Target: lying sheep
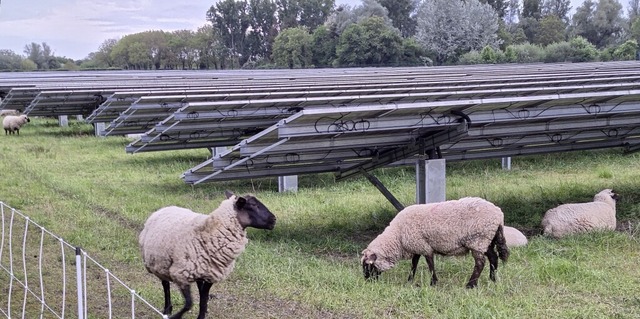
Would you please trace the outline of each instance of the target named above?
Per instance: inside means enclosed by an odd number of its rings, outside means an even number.
[[[12,115],[16,116],[21,115],[21,112],[19,110],[13,109],[2,109],[4,110],[0,110],[0,117],[6,116],[8,115]]]
[[[619,196],[610,189],[605,189],[594,196],[593,202],[564,204],[551,209],[546,212],[542,220],[543,234],[555,238],[560,238],[572,234],[587,232],[595,230],[614,230],[616,227],[616,201]]]
[[[22,126],[28,122],[30,122],[30,119],[24,114],[17,116],[9,115],[5,116],[3,120],[3,127],[5,131],[5,135],[9,134],[10,135],[17,133],[17,135],[19,135],[19,131]]]
[[[249,227],[272,230],[275,226],[276,218],[256,197],[249,195],[243,197],[237,196],[227,191],[225,200],[209,215],[200,214],[187,209],[173,206],[163,208],[153,213],[146,222],[139,238],[143,261],[147,270],[161,280],[164,292],[165,302],[163,314],[169,315],[172,311],[169,286],[172,281],[178,286],[185,300],[185,307],[169,318],[174,319],[181,318],[192,306],[190,284],[196,281],[200,298],[198,319],[203,319],[207,311],[208,294],[212,284],[224,280],[233,270],[236,258],[242,253],[248,241],[245,229]]]
[[[498,267],[498,257],[506,263],[509,253],[503,233],[503,213],[497,206],[481,198],[468,197],[460,199],[437,203],[412,205],[400,211],[380,235],[372,241],[362,253],[361,260],[365,279],[377,278],[380,273],[392,268],[400,259],[412,258],[412,266],[409,281],[413,280],[420,256],[424,255],[432,276],[430,285],[435,285],[438,279],[435,272],[433,255],[435,253],[447,256],[452,255],[463,255],[471,251],[475,264],[473,272],[466,286],[468,288],[474,288],[484,267],[486,254],[490,263],[490,279],[495,281],[495,272]]]
[[[506,243],[509,248],[521,246],[524,246],[528,244],[528,240],[526,236],[521,232],[517,229],[512,227],[506,226],[504,226],[503,229],[504,235],[506,242]]]

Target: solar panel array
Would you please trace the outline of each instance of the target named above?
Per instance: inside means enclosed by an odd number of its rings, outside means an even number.
[[[640,121],[640,62],[629,61],[599,63],[464,66],[453,67],[230,71],[200,72],[112,72],[82,73],[82,78],[65,74],[57,77],[0,81],[0,94],[6,94],[0,108],[20,108],[33,115],[84,114],[90,123],[109,122],[102,135],[143,134],[125,148],[129,153],[194,148],[230,147],[226,151],[183,173],[184,182],[197,184],[210,181],[329,172],[335,172],[339,179],[394,163],[409,162],[428,151],[448,160],[474,159],[611,147],[640,148],[638,125]],[[16,86],[6,92],[12,83]]]

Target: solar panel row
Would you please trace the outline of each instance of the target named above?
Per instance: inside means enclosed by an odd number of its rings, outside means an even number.
[[[457,66],[451,67],[294,70],[250,70],[199,72],[180,71],[158,72],[97,72],[26,76],[13,75],[0,80],[0,93],[5,95],[0,108],[19,108],[32,115],[85,115],[90,123],[109,122],[102,135],[145,133],[125,148],[129,153],[192,148],[231,147],[226,151],[183,173],[183,178],[188,184],[221,180],[329,172],[335,172],[339,178],[347,178],[364,170],[411,161],[429,151],[449,160],[474,159],[608,147],[625,147],[630,150],[640,149],[637,128],[640,121],[640,65],[637,61],[622,62],[558,64]]]

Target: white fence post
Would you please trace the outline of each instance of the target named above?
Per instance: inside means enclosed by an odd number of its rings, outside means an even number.
[[[82,270],[81,249],[78,247],[75,248],[76,272],[77,296],[78,319],[84,319],[84,309],[83,304],[84,300],[83,293]]]

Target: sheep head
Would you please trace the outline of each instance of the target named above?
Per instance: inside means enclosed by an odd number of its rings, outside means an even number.
[[[379,275],[381,272],[376,265],[377,255],[373,252],[368,249],[362,250],[362,256],[361,260],[363,269],[363,273],[366,280],[370,280],[373,279],[377,280]]]
[[[235,197],[234,207],[238,221],[243,228],[251,227],[259,229],[266,229],[271,230],[275,227],[276,219],[275,215],[262,203],[255,197],[251,195],[246,195],[243,197],[234,195],[231,191],[226,191],[224,195],[228,198]]]
[[[600,192],[594,196],[594,201],[602,201],[609,202],[609,199],[612,199],[614,204],[619,198],[619,195],[616,193],[611,189],[605,189]]]

